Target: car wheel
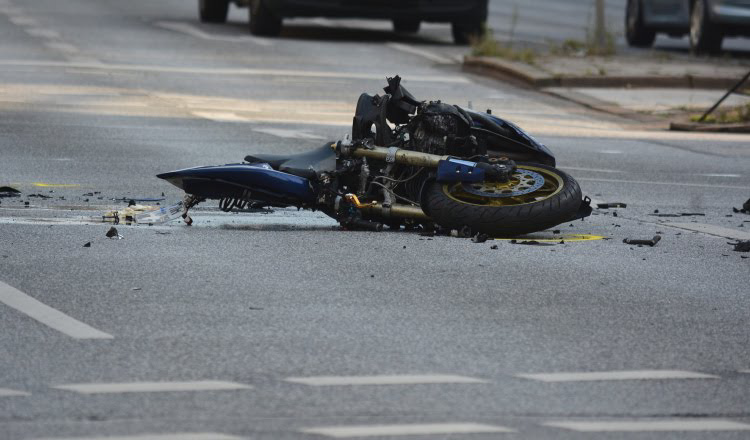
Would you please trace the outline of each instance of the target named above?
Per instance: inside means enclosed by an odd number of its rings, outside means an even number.
[[[399,33],[417,33],[420,28],[420,24],[421,24],[419,20],[393,20],[393,26],[395,31]]]
[[[655,31],[648,29],[645,25],[643,18],[643,14],[641,0],[628,0],[626,10],[625,26],[626,30],[626,39],[629,45],[635,47],[651,47],[655,39],[656,35]]]
[[[452,23],[452,33],[455,44],[460,45],[466,45],[477,39],[481,38],[482,34],[483,34],[484,22],[480,21],[476,21],[474,22],[456,22]]]
[[[693,5],[693,8],[691,12],[690,29],[689,37],[692,50],[697,53],[715,53],[721,50],[723,35],[716,25],[710,22],[707,0],[696,0]]]
[[[228,12],[229,0],[199,0],[198,4],[199,6],[199,17],[202,22],[217,23],[222,23],[226,21]]]
[[[282,19],[273,14],[262,0],[253,0],[249,6],[249,24],[250,32],[255,35],[266,36],[276,36],[281,32],[282,24]]]

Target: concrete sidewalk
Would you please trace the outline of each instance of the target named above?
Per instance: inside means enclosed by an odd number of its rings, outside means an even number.
[[[578,103],[590,108],[642,121],[668,123],[672,120],[688,122],[691,114],[701,113],[712,106],[720,98],[750,70],[750,62],[743,60],[710,58],[676,57],[669,55],[652,54],[648,55],[618,55],[606,57],[564,55],[543,55],[535,57],[533,64],[492,57],[465,57],[463,69],[500,79],[519,82],[546,92]],[[734,94],[723,103],[721,108],[730,108],[750,104],[750,97]]]

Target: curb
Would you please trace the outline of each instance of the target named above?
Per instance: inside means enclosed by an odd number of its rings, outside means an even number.
[[[626,87],[649,88],[690,88],[713,89],[728,89],[736,84],[738,78],[725,78],[688,75],[676,76],[552,76],[524,63],[508,61],[497,58],[466,56],[463,63],[463,70],[471,71],[504,80],[511,79],[523,82],[535,88],[562,87]]]
[[[670,130],[677,131],[707,132],[711,132],[718,133],[716,132],[733,133],[750,133],[750,124],[725,124],[703,123],[692,123],[672,122],[670,125]]]

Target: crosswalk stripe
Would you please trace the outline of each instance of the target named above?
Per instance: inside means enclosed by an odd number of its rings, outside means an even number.
[[[32,440],[242,440],[243,437],[217,433],[170,433],[168,434],[145,434],[122,436],[109,436],[65,437],[52,437],[36,438]]]
[[[475,378],[453,375],[384,375],[362,376],[327,376],[305,377],[291,377],[284,380],[290,382],[299,383],[312,386],[344,386],[367,385],[399,385],[422,384],[467,384],[488,383],[484,380]]]
[[[676,379],[718,379],[718,376],[696,372],[677,370],[632,370],[628,371],[579,372],[542,373],[528,374],[517,374],[516,377],[546,382],[564,382],[587,381],[637,380],[653,380]]]
[[[213,391],[234,390],[251,389],[251,386],[233,382],[205,380],[207,381],[186,381],[164,382],[140,382],[118,383],[63,384],[54,386],[51,388],[76,392],[82,394],[136,393],[141,392],[167,392],[190,391]]]
[[[642,432],[655,431],[659,432],[672,431],[727,431],[750,430],[750,424],[721,419],[684,419],[676,418],[661,420],[636,420],[600,421],[558,421],[542,423],[546,426],[567,429],[580,432]]]
[[[413,424],[379,425],[340,426],[330,427],[321,427],[302,429],[301,432],[311,434],[315,434],[337,438],[383,436],[437,435],[458,434],[491,433],[510,433],[515,431],[506,427],[471,423],[443,423],[441,424]]]
[[[5,388],[0,388],[0,397],[4,397],[25,396],[30,396],[31,394],[27,392],[14,390]]]

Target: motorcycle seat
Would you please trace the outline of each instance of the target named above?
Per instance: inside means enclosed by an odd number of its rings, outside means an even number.
[[[247,155],[244,160],[249,163],[268,163],[273,169],[290,174],[313,180],[322,172],[331,172],[336,170],[336,155],[329,142],[322,147],[309,151],[293,155],[257,154]]]

